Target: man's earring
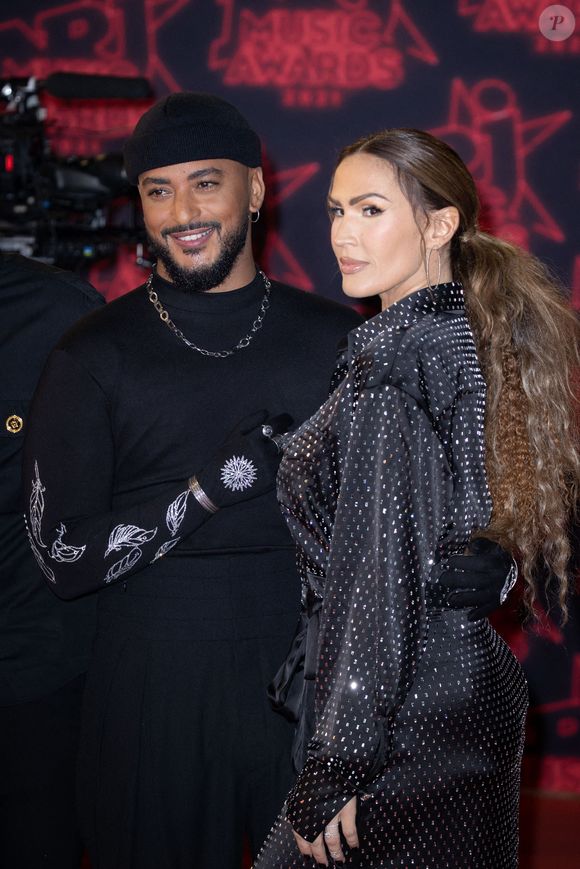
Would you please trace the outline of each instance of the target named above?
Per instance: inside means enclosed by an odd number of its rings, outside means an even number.
[[[254,224],[256,224],[258,221],[260,217],[260,211],[258,208],[258,210],[250,212],[250,222]]]

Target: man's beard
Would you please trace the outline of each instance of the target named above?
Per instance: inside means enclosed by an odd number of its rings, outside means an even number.
[[[184,292],[195,293],[201,293],[206,292],[222,284],[230,274],[245,245],[248,232],[248,221],[245,216],[240,224],[230,232],[221,237],[221,249],[216,260],[211,264],[197,267],[193,265],[189,268],[178,265],[169,252],[167,245],[159,242],[147,233],[149,250],[156,259],[162,262],[170,279],[178,289]],[[166,236],[171,233],[193,231],[214,227],[218,235],[222,224],[210,222],[201,223],[193,223],[173,228],[162,233]],[[196,256],[193,252],[192,259]]]

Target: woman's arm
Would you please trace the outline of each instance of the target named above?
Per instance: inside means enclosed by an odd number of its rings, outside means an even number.
[[[316,702],[317,725],[305,767],[289,798],[287,815],[294,829],[310,842],[355,794],[361,795],[389,758],[389,738],[397,714],[413,684],[426,640],[427,624],[425,589],[434,561],[448,550],[442,542],[452,540],[457,529],[461,538],[466,527],[487,525],[489,507],[483,465],[481,420],[478,414],[484,390],[456,394],[440,406],[428,407],[404,390],[387,383],[363,390],[357,405],[344,471],[328,567],[321,624]],[[445,430],[453,430],[459,441],[451,465],[435,426],[445,415]],[[455,479],[452,470],[469,465],[468,491],[463,490],[461,474]]]

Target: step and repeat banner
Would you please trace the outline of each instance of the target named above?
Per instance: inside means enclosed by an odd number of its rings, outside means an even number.
[[[118,175],[118,154],[124,140],[148,104],[138,86],[115,99],[90,99],[81,86],[57,97],[42,84],[59,71],[147,78],[155,99],[177,89],[215,92],[236,104],[260,134],[264,145],[267,200],[257,235],[257,260],[273,278],[341,300],[340,280],[329,248],[325,198],[337,151],[358,136],[386,126],[424,127],[455,146],[477,179],[483,206],[482,225],[491,231],[530,250],[546,261],[570,290],[575,306],[580,308],[580,242],[577,217],[580,207],[578,76],[580,53],[580,0],[555,5],[535,0],[174,0],[20,0],[0,13],[0,71],[4,108],[0,118],[3,188],[30,185],[32,206],[22,203],[9,215],[3,207],[3,234],[22,238],[21,251],[36,243],[61,264],[84,269],[109,300],[142,282],[148,272],[136,263],[134,242],[139,239],[139,216]],[[575,602],[570,623],[564,628],[543,611],[540,623],[524,631],[518,623],[516,608],[501,614],[499,626],[526,669],[532,693],[524,783],[552,790],[580,792],[580,613]],[[92,171],[103,189],[78,193],[69,177],[61,184],[63,166]],[[32,244],[28,208],[38,236]],[[44,194],[38,192],[38,170],[44,178]],[[18,176],[19,159],[31,165]],[[27,103],[19,123],[17,103]],[[10,163],[6,142],[16,146]],[[90,159],[106,153],[106,161]]]

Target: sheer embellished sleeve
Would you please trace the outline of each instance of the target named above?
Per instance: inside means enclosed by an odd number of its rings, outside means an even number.
[[[463,377],[456,353],[443,360],[423,346],[406,366],[370,371],[347,419],[348,444],[341,464],[343,468],[329,551],[320,624],[315,706],[316,726],[306,763],[287,802],[287,817],[294,829],[311,842],[353,795],[361,795],[388,761],[390,736],[396,716],[413,685],[427,636],[426,588],[434,562],[448,552],[461,550],[475,527],[485,527],[489,518],[489,498],[485,481],[482,426],[484,390],[482,378]]]

